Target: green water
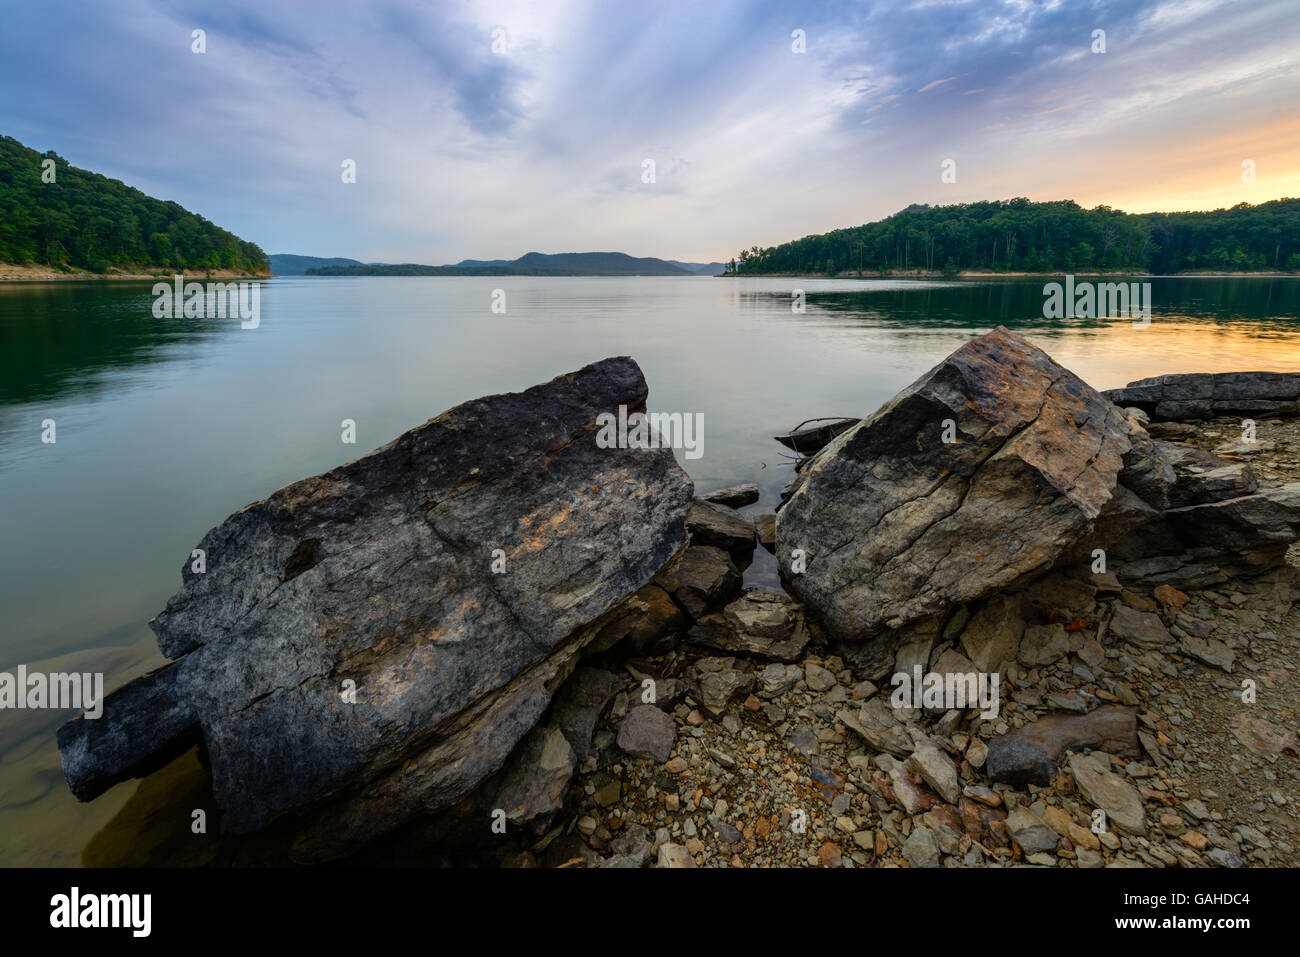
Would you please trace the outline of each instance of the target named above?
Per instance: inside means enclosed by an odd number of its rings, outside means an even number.
[[[813,416],[867,414],[971,337],[1002,323],[1024,334],[1099,389],[1158,373],[1257,369],[1300,370],[1300,280],[1288,278],[1152,280],[1152,324],[1136,330],[1129,320],[1043,320],[1043,281],[968,282],[667,278],[495,278],[282,279],[262,284],[259,327],[243,330],[237,320],[155,319],[149,284],[93,283],[0,285],[0,670],[104,670],[110,687],[160,662],[147,623],[180,584],[180,567],[204,533],[230,513],[295,479],[341,464],[468,398],[524,388],[609,355],[636,357],[649,381],[651,410],[704,413],[703,457],[679,460],[701,488],[752,480],[764,490],[760,510],[770,509],[792,472],[771,436]],[[88,806],[75,803],[62,780],[53,735],[62,715],[0,710],[0,864],[75,864],[86,841],[135,790],[131,781]],[[749,580],[772,583],[762,551]],[[341,442],[341,420],[356,421],[356,445]],[[806,312],[790,310],[795,287],[806,291]],[[505,290],[506,314],[491,312],[495,289]],[[56,421],[56,443],[41,442],[45,419]]]

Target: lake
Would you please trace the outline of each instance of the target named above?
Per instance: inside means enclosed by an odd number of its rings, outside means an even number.
[[[1300,278],[1152,279],[1152,322],[1137,330],[1128,319],[1044,320],[1043,280],[945,282],[799,279],[440,277],[436,278],[282,278],[263,283],[258,328],[242,329],[238,320],[155,319],[149,283],[0,284],[0,671],[105,671],[109,688],[162,662],[146,623],[180,585],[180,568],[205,532],[230,513],[290,482],[351,460],[464,400],[496,392],[517,391],[610,355],[633,355],[647,376],[650,410],[704,414],[703,456],[678,459],[702,491],[725,484],[756,481],[764,498],[747,512],[770,510],[793,470],[772,436],[814,416],[865,416],[968,339],[1001,324],[1020,332],[1099,389],[1160,373],[1265,369],[1300,372]],[[62,779],[53,733],[64,718],[51,712],[0,710],[0,865],[78,864],[83,845],[130,797],[138,782],[124,783],[88,806],[75,802]],[[774,564],[762,549],[746,581],[772,586]],[[356,422],[356,445],[341,442],[342,420]],[[56,443],[41,442],[46,419],[55,420]],[[804,313],[791,311],[795,288],[807,294]],[[492,312],[497,289],[504,290],[505,314]]]

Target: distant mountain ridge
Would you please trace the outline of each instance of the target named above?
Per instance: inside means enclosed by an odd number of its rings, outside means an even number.
[[[453,265],[435,266],[416,264],[363,264],[351,259],[339,262],[321,260],[320,264],[307,267],[303,274],[313,276],[461,276],[484,275],[585,276],[665,276],[714,275],[723,271],[723,263],[704,264],[669,261],[653,257],[635,257],[619,252],[597,252],[548,254],[530,252],[514,260],[465,260]],[[306,261],[314,257],[291,257]]]
[[[692,272],[698,275],[709,276],[719,275],[726,271],[726,264],[720,262],[700,263],[684,262],[673,260],[666,260],[671,264]]]
[[[292,254],[272,254],[268,257],[272,274],[278,276],[302,276],[310,269],[335,266],[358,266],[367,265],[357,260],[340,257],[327,258]]]

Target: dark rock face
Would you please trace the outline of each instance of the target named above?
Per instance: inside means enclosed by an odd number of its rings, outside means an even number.
[[[756,533],[753,525],[733,508],[697,499],[687,517],[687,527],[692,545],[717,547],[728,553],[739,568],[743,570],[752,561]]]
[[[339,856],[423,813],[453,804],[496,770],[539,719],[585,645],[618,614],[620,603],[643,586],[684,546],[693,487],[668,450],[599,448],[596,417],[619,407],[643,411],[648,389],[637,365],[626,357],[605,360],[522,393],[486,397],[460,405],[356,461],[286,487],[231,516],[205,536],[206,574],[183,570],[183,586],[152,624],[164,654],[180,659],[142,686],[129,685],[106,700],[101,729],[70,728],[61,735],[65,772],[76,794],[87,797],[133,772],[143,756],[123,741],[142,725],[139,701],[156,697],[170,739],[177,725],[201,730],[226,831],[248,833],[292,812],[303,815],[297,852],[310,860]],[[574,759],[549,733],[534,740],[531,755],[559,780]],[[521,805],[548,803],[549,794],[516,793]]]
[[[1257,418],[1296,414],[1300,407],[1300,373],[1258,372],[1233,372],[1166,375],[1138,380],[1121,389],[1108,390],[1103,394],[1118,405],[1140,408],[1155,421],[1206,418],[1221,415],[1238,415]]]
[[[670,595],[692,619],[698,619],[735,598],[741,592],[742,576],[728,554],[721,549],[712,546],[692,545],[684,550],[679,557],[669,563],[655,579],[655,583]]]
[[[1062,756],[1067,750],[1093,749],[1121,755],[1137,756],[1140,752],[1136,732],[1136,708],[1116,705],[1104,705],[1086,714],[1046,716],[989,742],[985,770],[991,781],[1022,787],[1028,784],[1048,786]]]
[[[1016,585],[1156,518],[1171,471],[1148,436],[1101,395],[1022,338],[1001,328],[965,345],[867,419],[836,438],[803,473],[803,481],[777,515],[778,558],[783,576],[837,639],[862,639],[951,611],[955,607]],[[797,548],[806,554],[806,570],[798,572],[791,555]]]

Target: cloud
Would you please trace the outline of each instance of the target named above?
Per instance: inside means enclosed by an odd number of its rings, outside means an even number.
[[[1187,153],[1212,130],[1224,142],[1266,145],[1254,131],[1293,120],[1300,63],[1287,0],[1240,4],[1193,0],[1085,5],[1052,2],[857,4],[815,0],[795,8],[775,0],[706,5],[671,0],[653,5],[586,0],[457,2],[289,3],[124,0],[111,8],[50,0],[9,9],[0,42],[0,110],[6,133],[197,211],[270,250],[349,255],[365,260],[451,262],[467,257],[600,248],[683,259],[726,259],[732,252],[887,215],[906,205],[1022,195],[1094,199],[1164,195],[1161,164],[1171,151]],[[1180,171],[1178,197],[1193,195],[1228,158],[1206,156],[1199,168]],[[941,183],[939,162],[958,159],[959,183]],[[340,182],[340,161],[357,160],[357,184]],[[191,53],[190,32],[207,30],[208,53]],[[1093,29],[1106,30],[1107,53],[1091,52]],[[656,183],[640,181],[646,158],[656,160]],[[795,29],[805,31],[806,53],[791,48]],[[1223,190],[1206,184],[1207,202]],[[507,42],[494,53],[497,28]]]

